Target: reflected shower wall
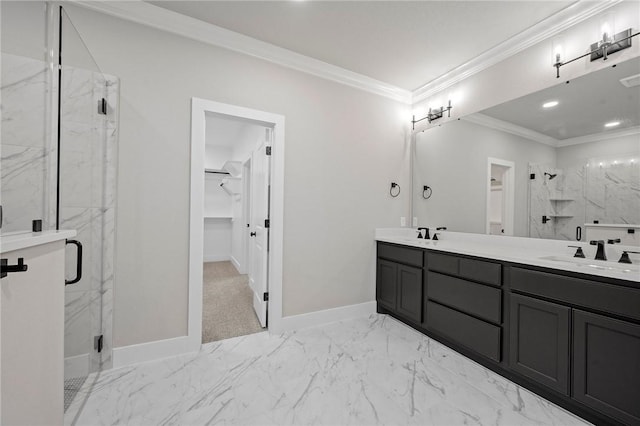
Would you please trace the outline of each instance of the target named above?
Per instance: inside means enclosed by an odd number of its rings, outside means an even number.
[[[556,168],[550,165],[530,164],[529,199],[529,236],[533,237],[576,241],[577,237],[577,227],[581,227],[582,241],[584,241],[584,225],[588,223],[613,224],[640,224],[640,166],[637,153],[613,158],[594,158],[578,165],[562,168]],[[545,173],[556,175],[552,180]]]

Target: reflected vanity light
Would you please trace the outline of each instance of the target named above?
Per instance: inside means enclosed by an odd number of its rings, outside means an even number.
[[[550,101],[543,104],[542,107],[546,109],[551,108],[552,108],[558,105],[560,103],[557,101]]]
[[[603,15],[600,24],[598,37],[602,37],[596,42],[591,44],[588,52],[584,54],[567,61],[564,60],[564,41],[561,35],[553,39],[553,65],[556,69],[556,78],[560,78],[560,67],[561,67],[590,55],[590,61],[594,61],[601,58],[606,61],[609,55],[632,46],[632,38],[640,34],[640,32],[632,33],[632,29],[629,28],[616,34],[614,27],[614,15],[610,12]]]
[[[609,128],[615,127],[621,124],[620,123],[619,121],[611,121],[613,122],[609,122],[605,124],[604,123],[604,127]]]

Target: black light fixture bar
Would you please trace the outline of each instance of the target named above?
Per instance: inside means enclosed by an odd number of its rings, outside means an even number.
[[[563,62],[558,62],[553,65],[556,69],[557,74],[556,78],[560,77],[559,71],[561,67],[590,55],[590,60],[593,61],[602,58],[607,61],[609,54],[631,47],[631,39],[640,34],[640,32],[631,35],[631,28],[614,35],[612,42],[605,42],[601,41],[591,44],[590,51],[571,60]]]
[[[415,130],[415,124],[424,120],[428,120],[429,123],[443,117],[445,110],[450,118],[450,111],[452,107],[450,99],[447,107],[443,106],[439,108],[434,109],[430,108],[426,116],[417,120],[416,120],[414,115],[412,119],[412,130]]]

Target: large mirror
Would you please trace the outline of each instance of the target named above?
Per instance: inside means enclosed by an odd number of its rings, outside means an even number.
[[[640,57],[619,64],[491,108],[417,133],[413,150],[413,185],[412,214],[419,226],[438,227],[443,226],[452,231],[585,241],[594,227],[619,228],[621,237],[640,239],[640,91]]]

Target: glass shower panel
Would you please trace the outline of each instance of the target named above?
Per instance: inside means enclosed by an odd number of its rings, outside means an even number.
[[[66,286],[65,309],[65,379],[81,377],[111,365],[111,314],[112,310],[115,197],[115,163],[118,80],[102,73],[83,40],[64,9],[60,7],[62,67],[60,86],[59,198],[58,219],[59,229],[75,229],[78,233],[76,238],[83,246],[83,271],[80,281]],[[67,247],[67,280],[75,279],[77,257],[76,248]]]
[[[43,219],[43,229],[50,229],[55,225],[48,215],[50,202],[56,201],[48,189],[51,176],[55,174],[55,156],[51,156],[51,71],[46,60],[46,32],[47,6],[45,2],[35,1],[31,2],[1,1],[0,5],[1,23],[1,75],[0,79],[2,119],[1,123],[0,150],[0,201],[4,213],[2,233],[31,231],[33,219]],[[50,160],[54,161],[52,168]]]

